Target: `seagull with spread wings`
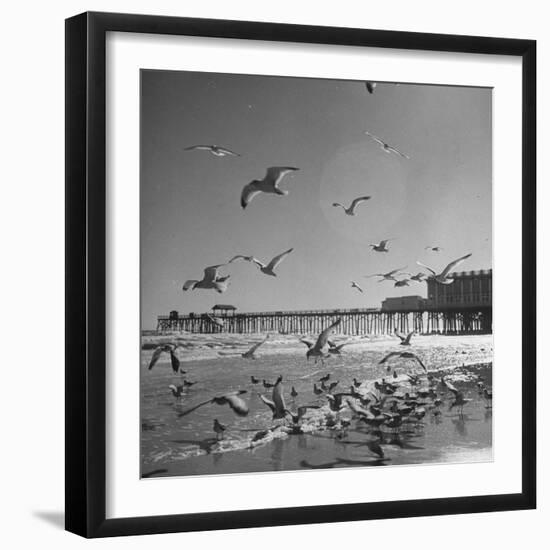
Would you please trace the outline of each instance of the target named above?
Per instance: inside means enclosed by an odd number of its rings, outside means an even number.
[[[338,343],[338,344],[330,340],[326,340],[329,346],[328,353],[332,355],[341,355],[341,351],[343,347],[351,343],[352,342],[346,341],[347,342]]]
[[[395,334],[400,340],[400,345],[407,346],[411,345],[410,342],[412,337],[415,333],[415,331],[412,331],[408,334],[406,336],[402,334],[395,329]]]
[[[386,239],[379,242],[381,243],[378,244],[374,244],[372,243],[368,245],[375,251],[378,252],[389,252],[389,247],[388,249],[387,244],[391,239]]]
[[[227,291],[228,285],[227,281],[231,275],[220,277],[218,273],[219,269],[226,264],[217,264],[219,265],[210,266],[205,268],[202,280],[187,280],[183,286],[183,291],[199,289],[213,289],[220,293]]]
[[[351,288],[356,288],[359,292],[363,293],[364,292],[362,288],[354,281],[351,281]]]
[[[210,314],[206,314],[206,318],[212,323],[217,326],[221,328],[225,327],[224,321],[221,317],[216,317]]]
[[[223,147],[216,145],[194,145],[184,149],[185,151],[198,150],[204,150],[209,152],[213,155],[218,157],[233,156],[242,156],[235,152]]]
[[[435,252],[439,252],[443,250],[443,248],[439,246],[427,246],[423,248],[425,249],[423,250],[429,250]]]
[[[400,287],[409,286],[409,281],[411,280],[407,278],[403,278],[405,279],[396,280],[394,284],[394,287]]]
[[[282,381],[283,377],[280,375],[277,379],[272,391],[272,396],[271,400],[267,398],[262,394],[258,394],[263,403],[269,407],[273,414],[273,419],[281,419],[285,417],[286,413],[286,407],[284,398]]]
[[[380,365],[385,364],[390,358],[397,357],[407,359],[412,359],[416,360],[425,372],[428,372],[426,367],[418,356],[411,352],[407,352],[405,351],[401,352],[395,351],[388,354],[381,360],[379,362]]]
[[[322,363],[325,356],[323,350],[328,343],[328,339],[331,333],[339,326],[341,322],[341,318],[339,318],[335,321],[328,327],[320,333],[315,343],[314,342],[304,339],[300,341],[308,346],[308,351],[306,352],[306,356],[309,361],[309,357],[314,357],[316,363],[320,358]]]
[[[449,263],[444,269],[441,273],[437,274],[436,271],[421,262],[417,261],[417,264],[429,270],[433,275],[435,281],[441,284],[449,284],[453,283],[454,279],[449,276],[450,271],[473,254],[470,253]]]
[[[225,405],[227,404],[238,416],[247,416],[249,411],[248,406],[243,399],[238,396],[248,392],[246,390],[238,390],[219,395],[200,403],[178,414],[178,417],[182,417],[187,415],[201,407],[210,404]]]
[[[178,373],[180,365],[180,361],[176,353],[177,348],[180,347],[180,344],[166,343],[167,344],[162,344],[156,347],[152,355],[148,368],[148,370],[151,370],[157,362],[162,354],[163,353],[170,353],[171,365],[174,373]]]
[[[406,266],[403,266],[405,267],[395,269],[390,271],[386,273],[379,273],[370,275],[366,275],[365,278],[377,277],[381,277],[381,279],[377,282],[381,282],[385,280],[389,280],[396,281],[395,277],[401,270],[406,268]]]
[[[261,346],[269,339],[269,334],[267,334],[264,339],[259,342],[255,343],[249,350],[242,354],[242,357],[246,359],[256,359],[255,353],[259,348]]]
[[[381,149],[385,152],[389,154],[393,153],[402,157],[406,159],[410,159],[411,158],[394,147],[388,144],[376,136],[366,131],[365,134],[369,136],[373,140],[380,145]]]
[[[347,215],[351,216],[355,216],[355,211],[358,205],[363,202],[370,200],[371,196],[362,196],[354,199],[351,203],[349,207],[347,208],[343,205],[335,201],[332,205],[334,207],[341,207]]]
[[[290,167],[271,167],[267,169],[266,176],[261,180],[254,180],[246,185],[244,187],[241,194],[241,205],[244,210],[254,197],[260,193],[274,194],[279,195],[287,195],[288,191],[279,188],[279,184],[285,175],[298,170],[300,168]]]
[[[257,265],[262,273],[272,276],[276,277],[277,275],[274,271],[277,266],[282,262],[285,257],[293,251],[293,247],[276,256],[267,264],[265,264],[259,260],[254,257],[250,260]]]

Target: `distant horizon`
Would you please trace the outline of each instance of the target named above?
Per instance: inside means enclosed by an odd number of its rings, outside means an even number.
[[[437,270],[467,253],[473,254],[456,271],[479,271],[475,266],[492,269],[492,90],[485,88],[380,83],[371,95],[365,90],[364,82],[266,76],[141,70],[141,327],[153,331],[158,317],[172,312],[209,312],[215,303],[232,304],[241,312],[379,308],[385,298],[428,294],[424,283],[400,288],[364,276],[400,268],[409,272],[426,271],[415,263],[421,261]],[[295,250],[277,267],[277,277],[264,276],[252,262],[240,261],[221,268],[221,275],[230,275],[228,290],[221,295],[212,290],[181,290],[186,279],[200,279],[206,266],[227,263],[235,254],[253,255],[265,262],[290,247]],[[262,178],[268,166],[294,166],[300,169],[284,178],[280,186],[289,196],[258,195],[243,211],[239,204],[241,189],[252,180]],[[221,145],[242,154],[238,157],[217,158],[205,151],[184,151],[186,147],[202,143]],[[383,151],[365,132],[370,131],[407,154],[409,160]],[[353,198],[364,195],[373,197],[359,206],[354,217],[331,205],[336,201],[347,206]],[[391,238],[389,253],[372,252],[368,244]],[[352,280],[361,285],[364,294],[350,287]],[[440,253],[424,249],[429,246],[442,246]]]

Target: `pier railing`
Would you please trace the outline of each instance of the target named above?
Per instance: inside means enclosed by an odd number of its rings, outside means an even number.
[[[240,313],[230,312],[215,316],[224,326],[213,321],[208,313],[191,313],[187,315],[163,315],[158,317],[157,332],[182,331],[193,333],[249,333],[278,332],[284,334],[317,334],[337,319],[341,319],[338,332],[349,335],[390,334],[397,330],[403,332],[415,331],[421,334],[471,334],[490,333],[492,329],[492,307],[472,307],[448,308],[440,310],[428,309],[410,311],[388,311],[375,308],[253,312]]]

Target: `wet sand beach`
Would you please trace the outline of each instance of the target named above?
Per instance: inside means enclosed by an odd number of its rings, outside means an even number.
[[[173,373],[167,355],[150,372],[147,368],[155,344],[177,336],[144,336],[141,370],[142,411],[141,446],[143,477],[202,475],[323,468],[484,461],[492,460],[492,408],[478,390],[477,383],[481,379],[488,388],[492,388],[492,336],[418,336],[408,350],[418,354],[427,366],[434,389],[443,404],[434,408],[427,399],[425,418],[408,420],[394,430],[383,425],[378,430],[358,420],[347,405],[338,413],[331,412],[325,396],[313,394],[313,383],[326,374],[339,383],[333,391],[349,391],[354,378],[362,383],[359,391],[365,394],[383,377],[398,386],[398,393],[411,392],[427,387],[428,380],[415,361],[400,358],[391,362],[391,372],[377,362],[389,351],[404,351],[393,338],[356,338],[340,355],[327,359],[324,366],[305,359],[304,346],[294,337],[275,335],[258,353],[258,359],[247,361],[239,355],[251,343],[260,340],[263,335],[211,335],[198,338],[194,335],[178,335],[188,346],[178,352],[185,375]],[[308,411],[299,430],[294,430],[291,420],[272,420],[270,410],[261,402],[258,393],[271,397],[271,390],[250,382],[250,376],[273,383],[278,375],[282,375],[286,405],[291,411],[302,405],[313,405],[321,408]],[[244,397],[250,408],[247,417],[237,417],[227,406],[207,405],[180,419],[178,413],[217,394],[236,389],[247,389]],[[439,381],[442,375],[469,399],[461,415],[456,408],[449,410],[454,395]],[[179,398],[171,396],[168,385],[179,383],[184,378],[197,382]],[[215,417],[226,426],[224,438],[218,442],[211,426]],[[417,373],[420,377],[419,385],[410,386],[406,373]],[[294,398],[290,394],[292,385],[299,394]]]

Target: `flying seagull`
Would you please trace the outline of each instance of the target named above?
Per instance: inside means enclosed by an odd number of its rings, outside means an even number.
[[[206,314],[206,318],[212,323],[221,328],[224,328],[224,323],[223,319],[214,316],[210,314]]]
[[[273,414],[273,419],[281,419],[285,417],[286,411],[286,407],[284,399],[282,381],[282,376],[279,376],[273,388],[272,393],[272,398],[271,400],[267,398],[261,394],[258,394],[261,400],[269,407]]]
[[[227,279],[229,279],[229,275],[222,277],[218,275],[219,268],[227,264],[217,264],[219,265],[210,266],[204,269],[203,280],[187,280],[183,286],[183,291],[199,289],[213,289],[220,293],[222,293],[226,291],[228,287]]]
[[[402,352],[394,351],[396,352],[391,352],[384,357],[379,363],[380,365],[384,364],[393,357],[398,357],[408,359],[413,359],[418,362],[425,372],[427,372],[427,368],[423,363],[418,356],[413,353],[404,351]]]
[[[404,279],[398,280],[395,281],[394,286],[397,287],[409,286],[409,280],[411,279],[405,278]]]
[[[372,243],[368,245],[375,251],[380,252],[389,252],[389,247],[388,249],[387,244],[391,239],[385,239],[387,240],[383,240],[378,244],[374,244]]]
[[[428,246],[424,247],[424,250],[430,250],[435,252],[439,252],[444,249],[443,248],[439,246]]]
[[[287,195],[288,191],[280,189],[278,186],[284,176],[291,172],[299,170],[298,168],[292,167],[271,167],[267,169],[266,176],[261,180],[255,180],[244,186],[241,195],[241,205],[244,210],[254,197],[261,192],[270,194],[283,195]]]
[[[263,340],[253,345],[249,350],[242,354],[242,357],[246,359],[256,359],[255,353],[261,345],[263,345],[269,338],[269,334],[267,334]]]
[[[395,275],[399,273],[403,268],[404,270],[406,266],[403,266],[405,267],[395,269],[390,271],[391,272],[384,273],[380,273],[364,276],[367,278],[375,277],[376,276],[381,277],[383,278],[378,281],[380,282],[384,280],[391,280],[395,281]]]
[[[470,253],[457,259],[448,264],[442,272],[438,274],[431,268],[422,263],[417,260],[417,264],[429,270],[433,274],[435,281],[441,284],[449,284],[453,283],[454,279],[450,278],[448,275],[450,271],[463,261],[470,257],[472,254]]]
[[[265,264],[259,260],[254,257],[250,260],[257,265],[262,273],[272,276],[276,277],[277,275],[274,270],[282,261],[285,257],[293,251],[293,247],[276,256],[267,264]]]
[[[307,360],[311,357],[315,357],[315,363],[320,357],[322,361],[324,357],[323,348],[328,344],[328,339],[330,335],[336,327],[338,327],[341,322],[340,317],[335,321],[328,327],[320,333],[315,344],[307,340],[300,340],[307,345],[309,349],[306,353]]]
[[[367,91],[371,94],[373,94],[375,89],[377,85],[377,83],[372,81],[366,81],[365,84]]]
[[[356,198],[351,202],[351,203],[349,207],[347,208],[343,205],[337,202],[333,203],[332,206],[335,207],[341,207],[347,215],[351,216],[355,216],[355,211],[357,207],[361,202],[365,202],[371,198],[370,196],[364,196]]]
[[[342,350],[344,346],[348,345],[350,342],[345,342],[337,344],[331,341],[332,340],[327,340],[329,347],[328,353],[330,354],[337,355],[341,355],[341,350]]]
[[[163,352],[170,354],[171,363],[174,373],[178,373],[180,365],[180,361],[176,354],[176,349],[181,346],[176,344],[166,343],[168,344],[163,344],[155,348],[148,367],[148,371],[152,369],[159,359]]]
[[[238,416],[247,416],[249,411],[247,404],[238,396],[248,392],[246,390],[236,390],[238,391],[229,392],[212,398],[202,402],[178,414],[178,417],[182,417],[187,415],[201,407],[210,404],[224,405],[227,404]]]
[[[196,150],[202,150],[209,151],[212,155],[220,157],[231,156],[242,156],[235,152],[223,147],[215,145],[194,145],[184,149],[185,151]]]
[[[418,282],[422,282],[425,278],[427,278],[426,274],[422,272],[417,272],[419,273],[415,274],[414,275],[409,273],[409,275],[411,275],[410,279]]]
[[[351,281],[351,286],[352,288],[356,288],[359,292],[363,293],[363,289],[354,281]]]
[[[366,131],[365,134],[369,136],[373,140],[380,145],[381,149],[385,152],[389,154],[393,153],[398,155],[406,159],[410,159],[410,157],[401,152],[396,148],[391,146],[376,136]]]
[[[173,384],[168,386],[173,396],[177,398],[181,398],[183,394],[184,386],[182,385],[173,385]]]
[[[408,334],[406,336],[402,334],[395,329],[395,334],[400,340],[400,345],[402,345],[406,346],[410,345],[410,341],[415,332],[416,331],[412,331]]]

